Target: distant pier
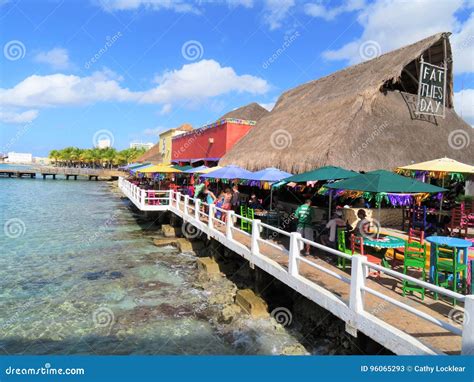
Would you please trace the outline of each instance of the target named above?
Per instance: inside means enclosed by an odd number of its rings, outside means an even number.
[[[22,169],[17,168],[11,169],[0,169],[0,177],[17,178],[35,178],[39,173],[45,180],[49,177],[55,180],[57,175],[63,175],[67,181],[71,178],[76,180],[80,177],[86,177],[90,180],[111,180],[118,179],[118,177],[124,174],[118,170],[104,169],[74,168],[46,166],[39,166],[35,167]]]

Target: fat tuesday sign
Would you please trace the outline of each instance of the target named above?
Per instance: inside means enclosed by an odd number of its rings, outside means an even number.
[[[416,111],[420,114],[426,114],[444,117],[445,113],[446,74],[446,69],[443,67],[437,66],[424,62],[422,57],[420,70],[418,94],[417,107]]]

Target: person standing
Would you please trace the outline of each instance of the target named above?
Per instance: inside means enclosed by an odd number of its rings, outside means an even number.
[[[304,204],[300,205],[295,211],[295,215],[298,220],[297,227],[297,232],[301,234],[303,238],[308,239],[306,240],[314,241],[312,223],[313,217],[311,205],[311,200],[307,199]],[[305,243],[305,255],[310,255],[310,245]]]
[[[232,208],[238,215],[240,212],[239,210],[240,206],[240,193],[238,189],[238,185],[234,183],[232,191],[232,195],[231,202]]]

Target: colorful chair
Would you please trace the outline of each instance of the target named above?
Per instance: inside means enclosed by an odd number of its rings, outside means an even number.
[[[375,256],[369,254],[365,254],[364,247],[364,242],[363,237],[360,237],[353,234],[351,234],[351,253],[352,255],[356,254],[356,251],[358,251],[360,255],[365,256],[369,262],[370,262],[377,265],[381,265],[382,263],[382,259]],[[369,269],[369,276],[381,277],[380,276],[380,271],[371,269]]]
[[[425,232],[422,230],[417,229],[413,228],[410,228],[408,232],[408,243],[416,242],[422,245],[424,244]],[[397,248],[393,249],[392,268],[396,265],[398,261],[396,258],[397,254],[403,256],[404,256],[405,247],[403,248]]]
[[[467,265],[459,261],[463,257],[458,255],[459,250],[456,248],[439,245],[435,247],[436,264],[435,269],[435,275],[434,279],[435,285],[447,288],[449,288],[449,283],[451,279],[451,289],[455,292],[465,292],[466,290]],[[439,276],[441,272],[444,277],[440,282]],[[438,298],[438,293],[435,292],[434,296],[437,301]],[[456,306],[456,299],[453,299],[453,305]],[[461,288],[458,288],[458,284],[461,284]]]
[[[421,280],[425,281],[426,275],[426,256],[427,252],[425,243],[420,243],[415,241],[405,242],[404,257],[404,267],[403,272],[406,276],[408,268],[413,268],[421,270],[422,276]],[[403,285],[402,289],[403,293],[403,296],[405,296],[407,292],[417,292],[421,294],[423,301],[425,296],[425,288],[419,286],[406,280],[403,280]]]
[[[337,229],[337,248],[339,251],[344,253],[350,255],[353,253],[351,249],[347,248],[346,243],[346,233],[344,229]],[[346,266],[346,258],[338,256],[337,259],[337,267],[341,268],[345,270]]]
[[[431,224],[427,222],[427,210],[426,206],[417,206],[413,208],[413,210],[411,218],[411,228],[421,229],[419,230],[425,231],[431,227]]]
[[[240,208],[240,215],[245,218],[248,218],[246,219],[240,219],[241,223],[241,230],[245,231],[250,233],[252,229],[252,225],[247,219],[253,220],[254,218],[254,210],[245,206],[241,205]]]

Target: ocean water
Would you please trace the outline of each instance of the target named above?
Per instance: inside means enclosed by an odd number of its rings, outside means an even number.
[[[292,335],[266,320],[246,320],[237,327],[223,328],[216,323],[217,310],[207,302],[209,292],[195,287],[197,275],[194,258],[188,254],[180,254],[172,248],[158,248],[152,244],[152,238],[157,236],[157,227],[141,219],[130,210],[128,201],[112,191],[110,183],[81,180],[57,180],[0,178],[0,354],[279,354],[285,346],[297,343]]]

